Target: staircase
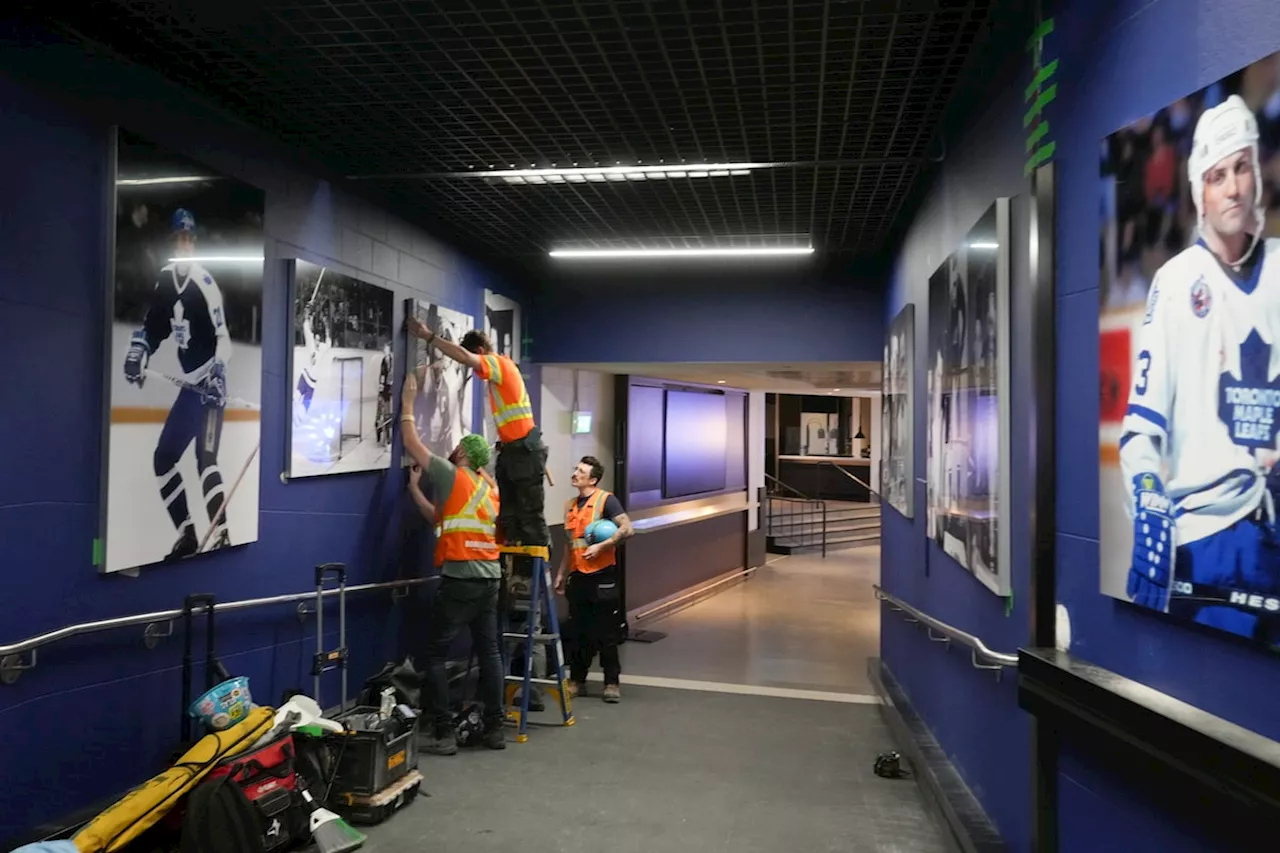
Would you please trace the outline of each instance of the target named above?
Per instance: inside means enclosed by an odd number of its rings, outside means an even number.
[[[880,544],[880,504],[826,500],[801,501],[771,498],[767,531],[767,549],[769,553],[786,554],[821,552],[823,545],[825,523],[825,546],[827,551]]]

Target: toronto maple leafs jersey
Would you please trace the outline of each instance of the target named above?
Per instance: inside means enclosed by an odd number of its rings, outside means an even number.
[[[152,354],[166,340],[171,338],[176,347],[179,363],[189,382],[200,382],[215,359],[226,363],[230,359],[231,347],[221,293],[214,279],[201,265],[193,263],[172,263],[161,269],[143,327],[147,344]]]
[[[1146,312],[1134,345],[1130,392],[1120,445],[1120,460],[1126,488],[1131,490],[1134,475],[1150,471],[1162,476],[1176,516],[1177,544],[1184,544],[1215,534],[1256,509],[1265,496],[1265,468],[1276,451],[1280,404],[1280,239],[1260,242],[1252,265],[1238,280],[1229,276],[1209,249],[1199,242],[1170,259],[1156,274],[1149,291]]]

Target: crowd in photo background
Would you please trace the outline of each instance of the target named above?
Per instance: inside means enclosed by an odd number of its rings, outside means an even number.
[[[1196,124],[1203,111],[1218,105],[1232,94],[1239,94],[1256,114],[1260,132],[1259,155],[1263,179],[1263,202],[1268,214],[1263,236],[1280,236],[1280,163],[1280,52],[1265,58],[1196,93],[1135,122],[1103,140],[1101,154],[1102,193],[1101,298],[1104,310],[1125,309],[1144,304],[1152,277],[1165,262],[1196,240],[1196,214],[1186,169]]]

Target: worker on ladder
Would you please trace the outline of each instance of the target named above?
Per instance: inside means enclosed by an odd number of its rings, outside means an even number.
[[[487,336],[479,330],[468,331],[459,343],[440,339],[421,320],[411,317],[406,321],[409,333],[436,347],[446,356],[471,369],[488,384],[490,407],[498,433],[495,478],[502,498],[497,526],[499,543],[529,546],[549,546],[550,538],[545,519],[545,495],[543,482],[546,470],[548,452],[534,418],[533,409],[519,368],[511,358],[496,353]]]

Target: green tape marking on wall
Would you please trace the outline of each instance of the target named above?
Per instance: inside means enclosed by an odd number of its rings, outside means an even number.
[[[1044,114],[1045,110],[1056,98],[1057,85],[1052,81],[1059,68],[1059,59],[1044,62],[1045,38],[1055,30],[1053,18],[1040,22],[1027,41],[1027,49],[1032,55],[1032,74],[1031,81],[1024,90],[1024,103],[1031,104],[1023,118],[1023,127],[1029,131],[1024,148],[1028,158],[1024,165],[1024,176],[1030,176],[1035,169],[1051,160],[1056,149],[1056,144],[1049,136],[1049,123]]]
[[[99,538],[94,538],[92,545],[92,563],[95,567],[99,567],[103,564],[104,556],[103,541]]]

